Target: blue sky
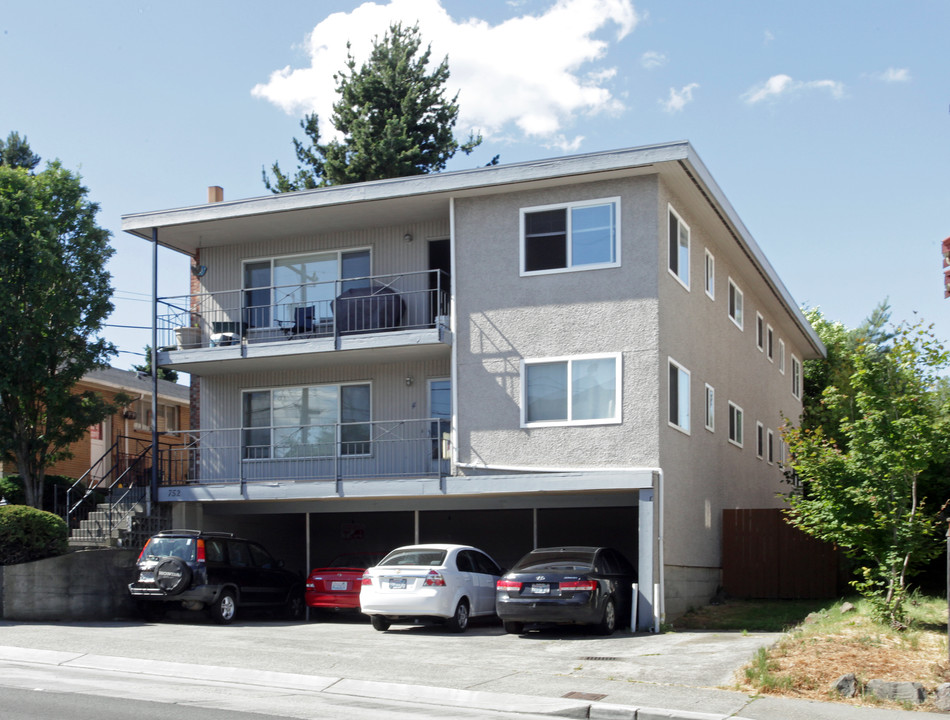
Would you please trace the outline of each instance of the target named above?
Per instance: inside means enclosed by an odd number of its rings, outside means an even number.
[[[6,4],[0,20],[0,66],[3,72],[0,137],[13,129],[27,136],[34,151],[81,173],[91,198],[102,206],[98,224],[113,231],[114,325],[149,325],[150,247],[120,231],[121,214],[204,203],[209,185],[222,185],[227,199],[265,195],[260,169],[278,159],[285,171],[295,167],[291,137],[303,137],[297,122],[311,109],[326,117],[334,99],[332,75],[343,67],[346,39],[360,62],[371,39],[393,19],[416,22],[439,60],[447,53],[462,111],[457,134],[479,129],[486,139],[474,155],[453,160],[450,170],[482,165],[496,153],[509,162],[689,139],[797,301],[853,327],[888,297],[896,321],[921,318],[934,323],[938,337],[950,341],[950,300],[943,300],[940,241],[950,234],[948,183],[950,160],[949,4],[943,0],[899,2],[698,2],[694,0],[483,0],[380,0],[374,2],[173,2],[39,0]],[[184,294],[188,287],[187,261],[165,251],[160,255],[160,295]],[[129,368],[150,338],[149,331],[111,327],[105,334],[123,351],[112,364]]]

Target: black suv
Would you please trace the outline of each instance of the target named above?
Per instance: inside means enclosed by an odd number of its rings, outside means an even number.
[[[303,579],[283,567],[283,562],[275,560],[261,544],[225,533],[185,530],[168,530],[151,537],[142,550],[136,565],[137,578],[129,586],[129,591],[145,617],[160,616],[172,603],[187,610],[206,610],[217,623],[227,624],[234,620],[238,608],[277,608],[289,619],[301,618],[304,608]]]

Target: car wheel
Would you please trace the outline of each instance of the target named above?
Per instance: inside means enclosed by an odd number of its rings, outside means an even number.
[[[190,584],[192,575],[190,567],[179,558],[172,556],[160,559],[155,568],[155,584],[167,595],[175,595],[184,591]]]
[[[524,623],[520,622],[512,621],[504,621],[503,626],[506,633],[513,634],[519,634],[523,633],[524,627]]]
[[[229,624],[233,621],[236,614],[237,605],[233,591],[224,589],[218,597],[209,607],[209,612],[213,620],[220,624]]]
[[[293,588],[285,604],[284,611],[284,618],[290,620],[299,620],[303,617],[305,608],[304,599],[302,593],[299,588]]]
[[[388,630],[391,624],[389,620],[385,616],[379,615],[371,615],[371,622],[374,629],[378,631],[384,631]]]
[[[597,626],[598,633],[602,635],[612,635],[616,629],[617,623],[616,605],[612,598],[608,598],[605,604],[603,618]]]
[[[452,617],[448,620],[447,625],[450,632],[457,633],[463,633],[467,629],[469,622],[469,608],[467,600],[463,599],[459,602]]]

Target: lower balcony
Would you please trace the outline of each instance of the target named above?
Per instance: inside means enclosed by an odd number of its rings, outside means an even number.
[[[449,431],[447,420],[433,419],[339,423],[291,427],[215,429],[183,433],[187,441],[184,445],[160,449],[160,497],[169,500],[235,499],[266,495],[274,497],[319,497],[340,495],[342,485],[356,481],[366,490],[366,484],[419,480],[437,483],[448,473]]]

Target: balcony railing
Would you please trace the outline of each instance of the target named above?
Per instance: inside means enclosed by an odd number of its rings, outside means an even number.
[[[417,272],[212,292],[159,299],[160,308],[157,319],[158,347],[165,349],[188,349],[227,346],[245,343],[274,342],[435,327],[448,312],[447,278],[444,272],[433,270]]]
[[[185,445],[161,449],[162,486],[194,483],[247,483],[273,481],[307,482],[329,480],[440,477],[447,473],[448,441],[448,421],[437,419],[420,419],[326,424],[288,427],[215,429],[182,433],[187,439]]]

